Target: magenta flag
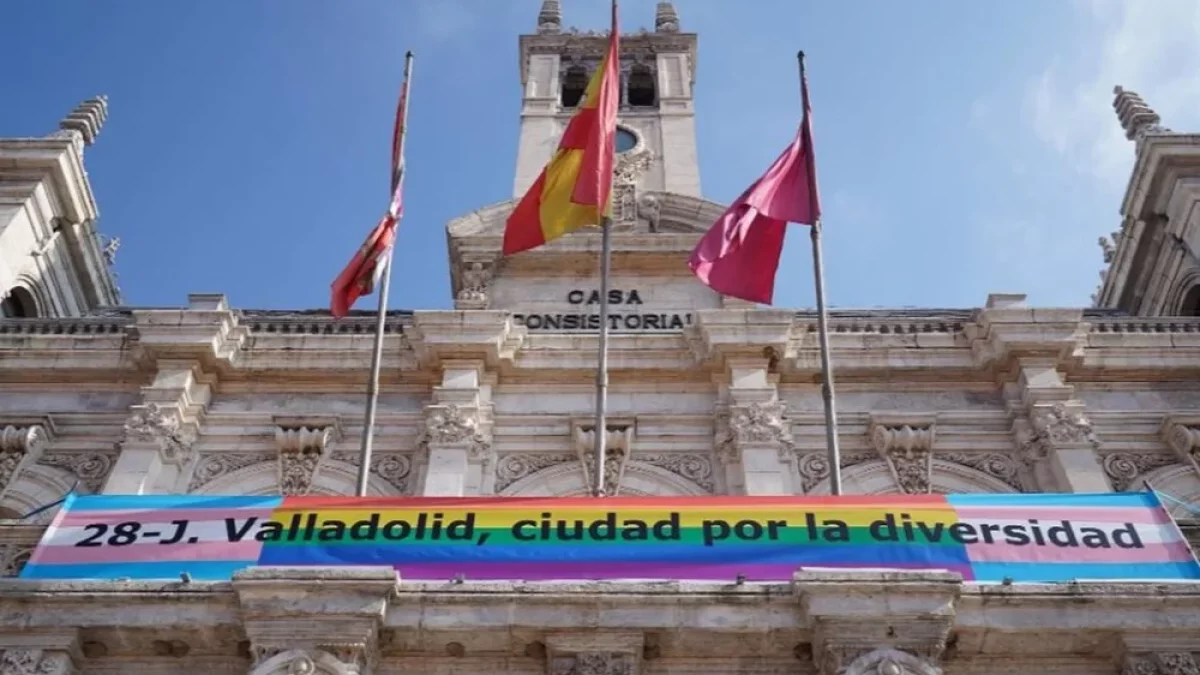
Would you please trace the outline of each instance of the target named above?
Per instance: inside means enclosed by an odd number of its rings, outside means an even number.
[[[787,222],[815,225],[821,216],[813,151],[810,110],[808,105],[807,84],[805,80],[802,84],[805,111],[802,123],[796,137],[765,173],[730,206],[697,244],[689,260],[689,267],[703,283],[722,294],[762,304],[771,304],[776,274],[784,242]]]

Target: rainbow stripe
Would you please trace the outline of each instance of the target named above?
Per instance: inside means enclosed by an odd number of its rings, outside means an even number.
[[[471,580],[594,580],[645,579],[787,581],[800,568],[940,569],[958,572],[969,582],[1057,582],[1077,579],[1200,580],[1200,568],[1178,528],[1153,493],[1090,494],[1060,494],[795,497],[527,498],[436,498],[113,496],[69,497],[20,576],[33,579],[173,579],[186,572],[198,580],[228,580],[237,570],[253,566],[391,565],[406,580],[448,580],[460,574]]]

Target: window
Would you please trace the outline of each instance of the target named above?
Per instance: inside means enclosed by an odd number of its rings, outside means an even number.
[[[0,303],[0,317],[11,318],[33,318],[37,316],[36,307],[32,294],[27,289],[20,287],[14,287],[6,298]]]
[[[1181,305],[1179,314],[1183,316],[1200,317],[1200,283],[1189,289],[1185,295]]]
[[[654,77],[650,67],[643,64],[635,64],[630,71],[627,86],[627,99],[630,106],[635,107],[651,107],[656,105],[657,101]]]
[[[615,144],[615,150],[617,154],[628,152],[637,146],[638,140],[637,136],[631,131],[622,127],[618,127],[616,131]]]
[[[588,74],[585,67],[577,65],[569,68],[563,78],[561,86],[561,106],[568,108],[576,107],[582,98],[588,85]]]

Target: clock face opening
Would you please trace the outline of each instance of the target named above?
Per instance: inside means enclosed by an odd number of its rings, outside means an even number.
[[[615,151],[619,154],[627,152],[631,150],[637,146],[638,140],[637,136],[629,130],[618,126],[616,131],[615,144]]]

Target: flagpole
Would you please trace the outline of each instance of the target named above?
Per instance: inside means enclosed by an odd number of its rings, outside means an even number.
[[[840,459],[834,385],[831,361],[825,295],[821,238],[821,221],[818,216],[810,228],[816,301],[817,307],[818,336],[822,374],[822,395],[823,399],[831,495],[842,495],[842,488]],[[804,51],[799,51],[798,57],[801,85],[803,114],[807,116],[810,110],[808,98]],[[813,150],[809,147],[808,151],[810,159]],[[809,176],[813,175],[813,171],[809,171]]]
[[[386,251],[379,295],[377,319],[370,374],[368,382],[366,410],[361,442],[360,462],[357,478],[357,496],[367,497],[372,455],[373,435],[377,413],[380,375],[393,258],[395,246],[394,242]],[[402,95],[404,102],[398,142],[400,159],[404,157],[404,145],[407,128],[408,96],[411,80],[413,61],[413,52],[407,51],[405,58],[403,89]],[[392,176],[391,194],[392,198],[403,181],[404,171],[400,170]]]
[[[600,292],[601,300],[599,314],[598,361],[596,380],[596,399],[593,448],[595,455],[593,497],[605,497],[605,475],[607,427],[608,353],[609,321],[609,293],[611,258],[611,218],[607,215],[602,215],[600,220],[601,234],[600,273]],[[611,7],[612,24],[610,30],[617,32],[618,0],[612,0]],[[612,201],[612,177],[610,171],[609,201]],[[619,59],[619,54],[611,54],[610,58]],[[600,205],[600,209],[605,209],[607,205]]]

